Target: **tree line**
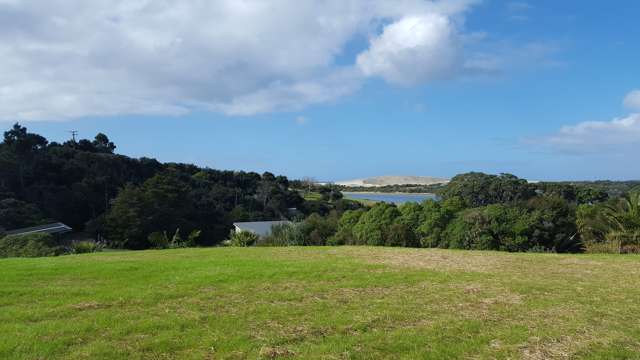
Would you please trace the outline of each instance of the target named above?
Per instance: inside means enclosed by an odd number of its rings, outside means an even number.
[[[637,252],[640,247],[640,190],[635,182],[563,183],[530,183],[511,174],[495,175],[472,173],[458,175],[437,191],[441,201],[430,200],[402,205],[379,203],[370,207],[342,198],[341,188],[333,185],[319,185],[309,180],[292,180],[266,172],[224,171],[177,163],[162,163],[150,158],[135,159],[115,153],[116,146],[105,134],[97,134],[94,139],[55,143],[16,124],[6,132],[0,146],[0,238],[3,231],[55,221],[61,221],[100,240],[108,247],[134,249],[217,245],[228,239],[233,222],[292,219],[295,223],[276,228],[270,236],[263,238],[234,234],[228,243],[241,245],[361,245],[423,247],[517,251],[578,252],[582,251]],[[62,249],[49,247],[51,239],[32,239],[21,241],[5,236],[5,244],[11,253],[22,254],[20,246],[27,243],[31,253],[43,254],[58,253]],[[85,244],[75,252],[82,252],[93,245]]]
[[[0,231],[32,226],[52,221],[60,221],[79,231],[84,231],[107,242],[109,247],[137,249],[152,247],[153,239],[158,239],[157,233],[167,233],[173,236],[178,230],[185,239],[196,230],[200,236],[193,240],[194,245],[205,246],[218,244],[227,237],[234,221],[275,220],[288,216],[291,208],[297,208],[302,215],[326,209],[307,208],[304,200],[297,191],[290,189],[288,178],[268,173],[221,171],[188,164],[162,163],[150,158],[135,159],[114,153],[116,147],[105,134],[99,134],[92,140],[67,141],[63,143],[50,142],[42,136],[30,132],[23,126],[16,124],[6,132],[0,146]]]
[[[610,196],[606,188],[564,183],[530,183],[511,174],[490,175],[481,173],[468,173],[455,176],[448,185],[440,191],[441,201],[427,200],[421,203],[408,203],[398,206],[386,203],[378,203],[369,208],[350,209],[340,213],[335,211],[323,216],[313,214],[303,222],[277,226],[268,237],[260,238],[246,234],[239,234],[231,239],[230,244],[240,246],[253,245],[360,245],[492,250],[519,252],[640,252],[640,192],[632,188],[621,196]]]

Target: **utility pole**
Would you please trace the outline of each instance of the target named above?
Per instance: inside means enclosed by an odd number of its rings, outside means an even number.
[[[72,140],[75,144],[76,140],[76,136],[78,133],[78,131],[76,130],[71,130],[69,131],[72,135]]]

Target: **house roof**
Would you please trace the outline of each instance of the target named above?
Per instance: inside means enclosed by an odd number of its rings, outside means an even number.
[[[58,223],[53,223],[31,227],[24,228],[11,230],[5,232],[6,235],[21,235],[33,233],[46,233],[53,234],[64,233],[72,231],[72,228],[63,223],[57,222]]]
[[[276,225],[287,224],[291,224],[291,221],[261,221],[257,222],[237,222],[232,224],[242,231],[249,231],[257,235],[262,236],[270,235],[272,226]]]

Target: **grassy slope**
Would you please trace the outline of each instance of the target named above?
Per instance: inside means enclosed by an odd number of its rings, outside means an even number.
[[[640,257],[618,256],[518,254],[389,248],[346,247],[340,248],[227,248],[108,253],[35,259],[0,259],[0,358],[195,358],[252,358],[282,355],[306,358],[539,358],[640,358]]]

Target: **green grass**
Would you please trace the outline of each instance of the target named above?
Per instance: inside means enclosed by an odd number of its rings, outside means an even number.
[[[322,195],[318,192],[300,192],[304,199],[304,200],[309,201],[318,201],[322,200]]]
[[[640,256],[524,254],[359,247],[319,248],[222,248],[100,253],[49,258],[0,260],[0,359],[122,359],[157,358],[194,359],[295,357],[307,359],[448,358],[519,358],[540,359],[555,358],[618,359],[640,358]]]

